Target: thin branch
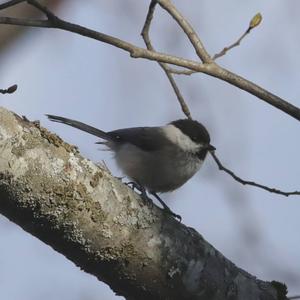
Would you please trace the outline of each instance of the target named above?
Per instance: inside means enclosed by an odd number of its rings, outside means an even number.
[[[6,17],[2,17],[1,15],[0,20],[0,24],[15,25],[29,27],[48,28],[56,28],[53,23],[47,20],[26,19],[24,18]]]
[[[300,295],[295,295],[297,296],[293,296],[286,298],[290,300],[296,299],[300,299]]]
[[[210,66],[192,60],[186,59],[179,57],[158,52],[148,50],[134,45],[130,43],[112,36],[72,23],[65,21],[61,19],[56,19],[55,23],[50,20],[42,20],[30,19],[7,17],[0,17],[0,24],[16,25],[23,26],[43,28],[55,28],[74,33],[94,39],[108,44],[124,50],[130,53],[131,57],[136,58],[143,58],[155,61],[164,62],[183,67],[191,69],[197,72],[202,72],[204,73],[209,72]],[[300,108],[299,110],[299,121],[300,119]]]
[[[233,73],[221,67],[214,62],[210,57],[206,57],[206,51],[201,41],[189,23],[185,19],[177,10],[170,0],[157,0],[158,3],[169,12],[171,16],[175,19],[187,35],[194,47],[197,53],[202,59],[205,63],[207,58],[207,63],[203,64],[209,66],[206,70],[202,72],[217,78],[221,79],[254,95],[285,112],[292,116],[298,120],[300,120],[300,109],[277,96],[273,94],[253,83],[240,76]],[[262,18],[260,14],[257,14],[251,21],[248,30],[250,30],[255,27],[258,26]]]
[[[178,87],[173,77],[167,64],[161,62],[157,62],[164,71],[177,97],[179,103],[184,114],[190,119],[192,119],[192,117],[189,109],[187,104]],[[149,34],[151,23],[152,20],[154,15],[155,7],[157,3],[155,0],[152,0],[149,6],[148,12],[146,18],[141,34],[148,50],[155,51],[154,47],[152,46]]]
[[[235,47],[239,46],[242,40],[256,27],[261,23],[262,17],[260,13],[259,13],[255,15],[250,22],[248,27],[247,29],[238,40],[229,46],[226,47],[221,51],[213,56],[213,60],[215,60],[220,57],[225,55],[228,51]]]
[[[189,109],[187,104],[178,87],[175,81],[173,76],[172,75],[168,70],[163,67],[164,70],[166,75],[170,82],[171,86],[172,86],[174,91],[181,106],[181,108],[183,112],[187,117],[187,118],[192,119],[192,117]]]
[[[213,61],[212,59],[206,50],[202,42],[197,34],[189,22],[183,16],[177,9],[170,0],[158,0],[155,2],[158,2],[160,6],[166,10],[175,20],[182,29],[186,34],[193,46],[199,58],[201,59],[203,63],[212,63]]]
[[[235,47],[239,46],[241,42],[246,36],[247,35],[251,32],[247,30],[248,31],[244,32],[242,36],[235,42],[229,46],[225,47],[224,48],[223,50],[213,56],[213,60],[215,60],[220,57],[224,56],[228,51]]]
[[[50,21],[55,22],[56,18],[57,19],[59,18],[53,13],[44,5],[35,0],[27,0],[27,3],[33,6],[39,10],[47,16],[48,20],[52,20]]]
[[[300,109],[292,104],[266,90],[252,82],[226,69],[221,67],[219,65],[215,68],[214,68],[208,72],[203,72],[217,78],[221,79],[233,85],[254,95],[275,107],[285,112],[294,118],[300,121]]]
[[[217,157],[214,151],[211,151],[211,155],[217,164],[220,170],[224,171],[234,178],[235,180],[244,185],[251,185],[268,191],[274,193],[280,194],[285,196],[296,195],[300,195],[300,192],[297,191],[293,192],[284,192],[275,188],[271,188],[251,181],[247,181],[242,179],[236,175],[230,170],[227,168],[225,168]],[[155,8],[157,1],[152,0],[150,4],[144,25],[141,33],[148,50],[156,51],[153,47],[149,36],[149,32],[154,13]],[[158,62],[159,64],[165,72],[172,86],[180,104],[183,111],[187,117],[191,118],[190,112],[182,95],[181,94],[179,89],[172,75],[171,74],[170,69],[168,65],[164,63]],[[257,23],[254,27],[253,23],[254,17],[249,25],[248,29],[244,34],[239,40],[238,43],[255,27],[260,23]],[[219,57],[225,54],[230,48],[227,48],[227,50],[222,52],[218,55],[215,55],[214,58]],[[233,48],[234,46],[230,47]]]
[[[193,74],[196,73],[198,72],[193,70],[188,70],[184,69],[182,70],[174,68],[171,67],[167,65],[167,69],[170,73],[178,75],[188,75],[188,76]]]
[[[10,94],[14,93],[17,89],[18,86],[15,84],[6,89],[0,89],[0,93],[3,94]]]
[[[10,0],[12,1],[8,1],[0,5],[0,10],[2,10],[8,8],[12,6],[14,6],[22,2],[24,2],[27,0]]]
[[[171,64],[192,70],[197,72],[201,72],[225,81],[254,95],[291,116],[299,121],[300,121],[300,109],[297,107],[244,78],[225,69],[213,62],[204,64],[191,60],[175,56],[153,51],[138,47],[132,44],[112,36],[107,35],[103,33],[92,30],[85,27],[58,19],[56,19],[54,23],[49,20],[38,20],[14,18],[4,17],[0,17],[0,24],[5,24],[25,26],[51,28],[55,28],[75,33],[109,44],[126,51],[130,53],[131,57],[136,58],[142,58],[165,63]]]
[[[257,187],[263,189],[272,193],[281,194],[279,195],[287,196],[296,195],[300,195],[300,191],[286,192],[282,191],[278,189],[269,187],[261,184],[256,183],[252,181],[245,180],[236,175],[234,172],[223,166],[223,165],[220,161],[216,155],[214,151],[210,151],[210,153],[219,168],[219,170],[226,172],[228,174],[234,179],[238,182],[244,185],[249,185]]]

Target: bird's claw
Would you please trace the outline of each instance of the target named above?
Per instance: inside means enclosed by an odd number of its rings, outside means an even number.
[[[141,198],[147,202],[151,208],[155,205],[154,204],[152,199],[148,197],[147,193],[144,187],[133,181],[130,182],[125,183],[125,185],[129,186],[133,191],[134,189],[138,190],[140,193],[141,191]],[[179,215],[174,213],[160,198],[156,193],[150,193],[162,204],[163,208],[163,212],[164,212],[170,215],[176,219],[180,222],[182,221],[182,217]]]
[[[170,209],[164,208],[163,212],[164,212],[170,215],[176,219],[178,219],[178,220],[181,224],[182,218],[180,215],[176,214]]]

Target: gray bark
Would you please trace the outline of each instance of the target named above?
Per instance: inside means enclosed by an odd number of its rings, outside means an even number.
[[[215,249],[197,232],[163,213],[161,209],[144,202],[139,196],[118,179],[113,177],[103,166],[98,166],[79,155],[76,147],[69,145],[37,124],[31,123],[0,107],[0,212],[14,222],[64,255],[82,269],[108,284],[116,293],[128,299],[201,299],[222,300],[226,299],[261,300],[285,299],[285,295],[280,296],[280,289],[272,283],[259,280],[236,266]]]

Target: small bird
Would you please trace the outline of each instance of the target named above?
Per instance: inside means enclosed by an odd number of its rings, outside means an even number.
[[[137,187],[141,192],[143,196],[147,198],[146,190],[153,195],[162,205],[166,212],[181,220],[181,217],[172,212],[170,208],[161,200],[157,193],[161,193],[173,191],[187,182],[200,168],[206,156],[208,151],[214,151],[215,147],[210,144],[210,137],[208,132],[202,124],[194,120],[188,119],[182,119],[176,120],[164,126],[150,127],[137,127],[121,129],[106,132],[78,121],[59,116],[51,115],[45,115],[52,121],[65,124],[86,132],[105,140],[97,143],[103,144],[110,150],[114,152],[117,164],[127,177],[131,178],[134,187]]]

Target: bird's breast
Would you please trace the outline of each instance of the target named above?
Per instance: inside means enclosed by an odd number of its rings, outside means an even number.
[[[148,190],[152,192],[166,192],[174,190],[180,187],[196,173],[200,168],[203,162],[195,155],[186,153],[182,151],[172,149],[166,150],[166,149],[159,151],[144,151],[137,147],[131,144],[125,144],[116,151],[115,159],[118,165],[127,176],[142,185]]]

